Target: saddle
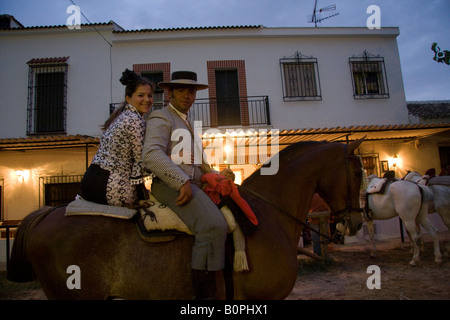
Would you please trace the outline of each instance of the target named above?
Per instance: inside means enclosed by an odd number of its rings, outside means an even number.
[[[436,176],[429,179],[427,185],[443,185],[450,186],[450,176]]]
[[[365,205],[364,212],[366,219],[372,220],[372,213],[369,207],[369,195],[378,193],[379,194],[384,194],[391,183],[398,181],[394,178],[383,178],[373,177],[370,181],[368,185],[366,190],[365,201]]]
[[[75,200],[68,204],[65,215],[70,216],[82,215],[87,216],[103,216],[113,218],[134,220],[141,239],[148,242],[165,242],[174,240],[177,235],[184,234],[193,236],[193,234],[186,225],[173,210],[161,203],[150,193],[148,200],[141,200],[136,208],[119,207],[100,204],[88,201],[82,198],[78,195]],[[245,250],[245,237],[233,214],[227,206],[219,208],[228,224],[228,233],[232,235],[235,249],[234,262],[234,271],[249,271]]]
[[[368,185],[366,191],[367,194],[381,193],[381,194],[385,192],[387,187],[386,185],[387,179],[385,178],[373,178]]]

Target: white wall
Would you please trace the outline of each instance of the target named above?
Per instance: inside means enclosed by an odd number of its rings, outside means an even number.
[[[27,62],[34,58],[69,57],[67,101],[67,134],[84,134],[98,137],[101,133],[99,127],[105,120],[109,114],[110,92],[110,71],[109,46],[91,27],[84,27],[80,31],[65,29],[67,28],[22,31],[0,31],[0,60],[1,64],[0,73],[0,105],[2,116],[0,120],[0,138],[11,138],[26,137],[27,122],[28,68]],[[112,31],[111,27],[97,27],[101,30],[105,28]]]
[[[322,32],[321,36],[313,36],[310,28],[281,28],[244,32],[239,36],[233,36],[212,38],[198,31],[168,32],[163,35],[159,33],[114,34],[114,74],[116,78],[125,67],[131,68],[133,63],[148,63],[171,62],[171,71],[191,69],[199,74],[199,81],[207,82],[207,69],[206,62],[210,60],[245,60],[247,83],[247,92],[249,96],[269,95],[271,116],[273,127],[282,129],[317,128],[338,126],[391,124],[408,123],[408,119],[399,57],[396,40],[398,28],[389,28],[381,34],[375,35],[365,28],[343,28],[337,35],[334,28]],[[322,92],[322,101],[283,102],[279,59],[293,55],[297,52],[317,58]],[[353,56],[362,54],[364,50],[384,58],[389,87],[390,99],[361,99],[357,100],[353,99],[352,79],[348,59]],[[118,82],[114,81],[113,94],[116,101],[121,101],[121,88]],[[200,98],[207,97],[207,90],[198,93]]]
[[[49,28],[28,30],[0,31],[0,60],[2,64],[0,76],[0,107],[3,115],[0,119],[0,138],[24,137],[26,133],[26,121],[28,70],[27,61],[33,58],[60,57],[69,56],[67,119],[67,134],[101,135],[99,127],[107,118],[109,102],[123,102],[124,88],[118,81],[124,68],[132,68],[133,64],[171,62],[171,71],[182,70],[192,70],[198,73],[199,82],[207,82],[207,60],[245,60],[248,96],[268,95],[273,128],[283,129],[314,128],[371,124],[395,124],[408,122],[401,70],[396,41],[398,28],[385,28],[380,31],[375,31],[364,28],[267,28],[257,29],[172,31],[160,32],[113,33],[113,26],[97,27],[113,46],[110,52],[110,46],[90,27],[84,27],[80,30],[70,30],[66,28]],[[283,102],[282,87],[279,59],[293,55],[298,51],[305,55],[317,58],[322,96],[322,101]],[[364,51],[384,57],[388,81],[390,98],[359,100],[353,98],[352,80],[348,59],[354,55],[359,55]],[[198,92],[198,98],[208,98],[208,90]]]

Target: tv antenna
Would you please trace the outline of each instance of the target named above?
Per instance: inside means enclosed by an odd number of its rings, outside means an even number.
[[[323,12],[336,10],[336,6],[335,4],[327,6],[323,8],[317,9],[317,0],[315,0],[315,3],[313,13],[311,17],[312,18],[307,21],[315,24],[315,27],[317,27],[317,23],[335,16],[339,15],[339,13],[331,14],[333,15],[327,16],[322,18],[320,14]]]

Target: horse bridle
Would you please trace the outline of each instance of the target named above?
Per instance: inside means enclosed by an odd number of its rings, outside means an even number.
[[[292,215],[286,211],[278,207],[278,206],[267,200],[261,195],[257,192],[253,190],[248,189],[243,186],[239,186],[239,189],[242,189],[256,197],[272,207],[286,216],[293,220],[297,223],[305,227],[309,228],[309,226],[307,223]],[[334,238],[322,233],[317,230],[313,229],[309,229],[312,231],[327,239],[332,242],[337,243],[337,240]]]
[[[348,149],[347,145],[344,146],[345,158],[346,177],[347,193],[347,205],[344,209],[338,210],[332,213],[336,220],[336,222],[339,222],[344,221],[345,223],[345,227],[347,228],[350,217],[351,212],[362,212],[365,210],[362,208],[353,208],[351,198],[351,190],[349,165],[349,161],[350,157],[353,158],[357,156],[353,155],[349,155],[348,153]]]
[[[350,215],[352,211],[359,212],[363,212],[363,208],[353,208],[351,201],[351,187],[349,182],[350,178],[349,166],[348,161],[350,157],[354,157],[354,155],[349,155],[347,151],[347,146],[346,144],[344,149],[345,155],[346,180],[347,188],[347,204],[346,208],[332,212],[331,211],[330,216],[334,217],[337,223],[343,221],[346,229],[350,219]],[[309,228],[307,223],[292,215],[266,199],[256,191],[248,189],[243,186],[239,186],[239,189],[242,189],[258,198],[266,203],[278,211],[282,213],[290,218],[299,224]],[[331,237],[316,230],[310,228],[310,230],[316,233],[332,242],[337,243],[338,241],[335,236]]]

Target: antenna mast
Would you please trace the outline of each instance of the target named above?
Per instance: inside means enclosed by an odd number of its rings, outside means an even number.
[[[315,3],[313,13],[310,20],[307,21],[315,24],[315,27],[317,27],[317,23],[335,16],[339,15],[339,13],[334,14],[323,18],[320,17],[320,13],[327,11],[332,11],[336,10],[336,6],[335,4],[327,6],[323,8],[319,9],[317,9],[317,1],[319,0],[315,0]]]

